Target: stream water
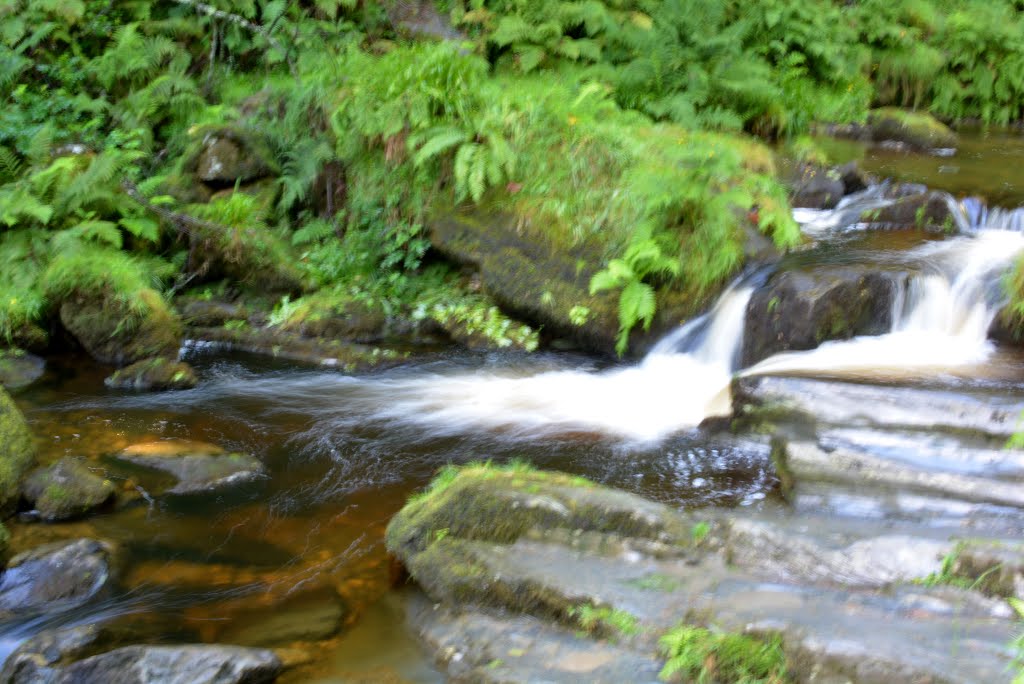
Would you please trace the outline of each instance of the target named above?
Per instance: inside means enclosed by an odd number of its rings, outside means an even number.
[[[15,551],[57,539],[91,536],[116,541],[124,570],[115,593],[76,612],[0,624],[0,660],[23,639],[47,627],[104,619],[130,633],[159,641],[239,642],[247,627],[269,616],[301,624],[324,595],[343,606],[343,628],[313,642],[284,681],[444,681],[403,626],[402,593],[393,589],[393,568],[383,546],[383,529],[405,500],[443,464],[521,456],[541,467],[565,470],[679,506],[751,509],[771,516],[783,509],[772,493],[776,485],[765,438],[698,427],[706,418],[729,415],[732,375],[793,375],[854,381],[870,400],[882,404],[895,387],[976,398],[1024,397],[1024,361],[1016,351],[996,347],[985,335],[1002,300],[1001,273],[1024,248],[1019,216],[966,204],[963,235],[942,240],[912,232],[868,234],[850,217],[880,201],[870,190],[831,213],[797,213],[821,247],[802,259],[861,258],[909,265],[915,275],[893,296],[891,331],[882,335],[824,344],[815,351],[777,355],[745,370],[738,367],[746,307],[758,274],[737,280],[710,312],[665,338],[638,365],[603,367],[585,356],[443,353],[390,370],[355,377],[279,364],[262,358],[189,351],[203,382],[193,391],[140,395],[104,390],[105,370],[84,359],[53,359],[44,380],[16,397],[36,434],[45,437],[44,461],[72,455],[98,459],[137,502],[112,513],[69,524],[11,523]],[[151,500],[136,475],[108,457],[128,445],[167,438],[200,440],[256,455],[268,467],[269,477],[208,499]],[[940,469],[1019,478],[1024,466],[1011,458],[992,461],[992,444],[928,430],[887,429],[839,418],[827,438]],[[941,504],[926,498],[879,499],[863,492],[829,487],[805,492],[796,507],[858,519],[909,519],[928,526],[982,526],[1020,537],[1024,529],[1020,513],[982,506]],[[1024,180],[1017,168],[1003,168],[997,177],[978,180],[1000,198],[1012,197]],[[964,148],[995,165],[1005,142],[968,138]],[[918,410],[924,426],[942,410],[926,402]]]

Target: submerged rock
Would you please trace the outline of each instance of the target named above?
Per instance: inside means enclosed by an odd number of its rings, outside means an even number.
[[[64,667],[55,668],[48,673],[51,678],[46,680],[55,684],[260,684],[273,681],[281,671],[281,662],[272,651],[221,645],[184,645],[180,646],[129,646],[81,660]]]
[[[956,134],[946,126],[927,113],[910,111],[888,107],[874,110],[869,113],[867,125],[875,142],[892,141],[905,144],[917,150],[926,151],[942,148],[954,148],[959,143]]]
[[[865,266],[831,266],[827,268],[782,271],[774,275],[765,286],[754,292],[746,309],[742,356],[742,364],[747,367],[778,352],[813,349],[825,341],[850,338],[857,335],[878,334],[888,331],[891,325],[892,301],[900,279],[906,277],[902,272],[888,272]]]
[[[8,390],[17,390],[36,382],[45,372],[45,361],[41,358],[23,351],[15,349],[16,350],[0,350],[0,386]]]
[[[159,294],[152,290],[145,290],[138,294],[138,308],[133,309],[111,296],[78,294],[68,299],[60,306],[60,318],[63,325],[81,344],[92,357],[100,362],[120,366],[131,364],[144,359],[158,357],[176,359],[182,340],[180,321],[169,309]],[[127,325],[125,321],[134,321],[135,325]]]
[[[111,482],[94,474],[81,460],[70,458],[65,458],[46,468],[38,469],[30,474],[23,485],[23,495],[38,511],[43,520],[50,521],[66,520],[85,515],[109,502],[115,496],[115,488]]]
[[[71,609],[88,601],[107,589],[113,578],[111,549],[107,544],[91,539],[82,539],[76,541],[47,544],[15,556],[0,578],[0,617],[8,617],[22,613],[57,612]]]
[[[198,381],[194,371],[188,364],[164,358],[154,358],[138,362],[117,371],[105,379],[104,383],[107,387],[118,389],[151,390],[156,391],[194,388]]]
[[[21,480],[36,461],[36,449],[24,417],[4,389],[0,386],[0,518],[12,512],[18,503]]]
[[[270,646],[299,641],[317,641],[329,638],[339,631],[345,614],[345,610],[340,598],[332,588],[298,592],[268,606],[261,598],[262,605],[254,608],[250,605],[243,615],[228,629],[218,636],[218,640],[246,646]]]
[[[205,443],[180,440],[168,440],[134,445],[125,449],[116,456],[119,460],[168,473],[177,479],[177,484],[163,493],[184,495],[209,492],[259,479],[265,475],[265,467],[256,457],[247,454],[229,453],[215,445]]]

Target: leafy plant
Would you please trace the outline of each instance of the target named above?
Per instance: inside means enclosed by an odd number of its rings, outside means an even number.
[[[716,682],[728,682],[738,684],[780,684],[789,681],[786,674],[786,658],[780,641],[776,636],[765,640],[743,635],[682,624],[667,632],[659,641],[667,661],[660,674],[662,679],[669,680],[678,675],[697,684],[712,684]]]

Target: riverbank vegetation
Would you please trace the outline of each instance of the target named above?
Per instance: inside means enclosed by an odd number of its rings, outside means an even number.
[[[283,326],[308,296],[357,302],[390,316],[454,311],[500,339],[511,326],[465,275],[430,249],[431,217],[462,205],[514,216],[523,235],[537,234],[551,250],[585,246],[602,257],[590,289],[619,291],[620,353],[635,326],[653,321],[657,291],[666,287],[695,298],[716,290],[742,265],[745,231],[755,227],[783,248],[798,240],[766,143],[802,135],[816,122],[859,122],[876,106],[918,107],[943,119],[1005,124],[1024,119],[1024,22],[1020,0],[892,1],[620,1],[456,0],[420,4],[339,0],[287,3],[277,0],[140,0],[116,4],[106,0],[5,0],[0,9],[0,337],[9,342],[38,341],[69,296],[100,291],[122,304],[129,317],[144,317],[155,289],[164,298],[213,284],[270,298]],[[570,300],[559,304],[585,324],[586,308]]]

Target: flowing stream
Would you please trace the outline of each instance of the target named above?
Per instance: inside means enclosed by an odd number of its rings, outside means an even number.
[[[444,464],[521,457],[545,468],[557,468],[677,506],[747,510],[766,516],[831,514],[855,524],[912,525],[914,530],[957,530],[1024,535],[1024,514],[1004,508],[906,493],[885,494],[831,485],[810,486],[785,507],[773,495],[777,485],[765,436],[722,431],[706,419],[731,415],[730,384],[739,376],[792,380],[817,420],[819,442],[832,448],[852,448],[925,469],[1004,479],[1024,477],[1024,457],[1002,455],[1003,434],[991,439],[939,428],[958,407],[975,406],[983,419],[989,406],[1024,399],[1024,356],[991,343],[987,332],[1004,300],[1001,277],[1024,249],[1024,210],[998,209],[968,198],[957,205],[961,231],[956,237],[865,230],[858,216],[887,202],[882,186],[846,199],[835,211],[795,213],[815,246],[794,258],[816,260],[862,258],[897,266],[906,276],[894,290],[890,330],[884,334],[824,344],[812,351],[777,354],[746,369],[739,367],[747,306],[768,273],[749,272],[732,284],[710,311],[665,337],[638,364],[603,367],[587,356],[443,353],[389,370],[358,376],[300,368],[253,357],[191,350],[189,359],[203,379],[194,391],[138,395],[103,389],[105,370],[83,359],[53,359],[45,380],[16,396],[50,460],[69,455],[95,459],[135,503],[107,514],[62,525],[11,522],[14,548],[86,536],[116,541],[123,570],[115,590],[96,602],[64,614],[0,620],[0,660],[25,639],[45,628],[103,621],[139,640],[244,642],[245,629],[273,609],[275,618],[305,623],[311,604],[326,592],[344,608],[340,627],[316,637],[317,656],[281,681],[390,681],[439,682],[445,679],[402,626],[402,597],[392,589],[391,563],[382,541],[390,516]],[[202,440],[257,456],[268,468],[268,477],[208,499],[180,501],[151,496],[146,478],[113,462],[110,455],[131,444],[170,438]],[[864,406],[887,406],[892,424],[865,414]]]

